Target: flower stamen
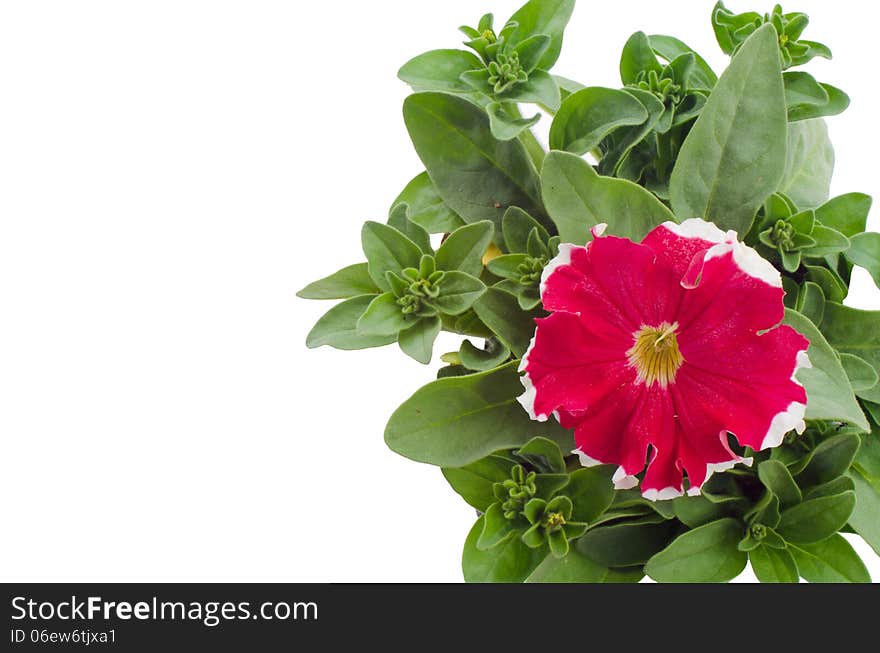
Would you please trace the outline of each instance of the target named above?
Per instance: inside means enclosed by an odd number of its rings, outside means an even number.
[[[636,369],[637,373],[636,383],[644,383],[649,387],[656,382],[664,389],[673,381],[678,370],[685,360],[679,349],[676,336],[676,332],[679,326],[677,322],[673,323],[664,322],[654,327],[643,325],[634,335],[634,345],[627,353],[629,364]]]

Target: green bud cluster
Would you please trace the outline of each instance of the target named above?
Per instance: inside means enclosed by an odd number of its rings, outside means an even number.
[[[533,471],[526,473],[522,465],[515,465],[511,470],[511,477],[496,486],[495,495],[501,501],[501,505],[505,518],[509,520],[517,519],[521,514],[525,504],[535,496],[537,492],[535,481],[537,474]]]
[[[802,65],[817,56],[831,59],[831,53],[828,47],[820,43],[804,40],[800,38],[809,23],[808,15],[800,12],[783,13],[781,5],[777,4],[770,13],[760,14],[753,12],[735,14],[727,9],[719,1],[713,13],[713,24],[719,43],[727,54],[735,54],[750,35],[765,24],[772,24],[778,35],[778,45],[784,68]]]
[[[436,270],[436,265],[433,257],[427,255],[422,257],[419,269],[411,268],[404,268],[399,275],[389,273],[389,281],[398,306],[404,316],[429,317],[436,315],[438,311],[425,303],[436,298],[441,294],[441,285],[446,275],[444,271]]]
[[[641,71],[638,75],[635,87],[651,93],[667,106],[677,106],[682,102],[685,90],[682,84],[678,84],[670,77],[659,74],[656,70]]]
[[[569,551],[569,540],[582,536],[587,528],[587,524],[569,521],[572,515],[573,503],[569,497],[560,495],[548,501],[539,498],[533,499],[525,506],[524,515],[531,525],[523,534],[522,540],[528,546],[534,549],[547,543],[552,554],[557,557],[564,557]]]
[[[520,275],[518,282],[525,286],[533,286],[538,284],[541,278],[542,273],[548,262],[547,256],[534,257],[530,256],[517,266],[517,270]]]
[[[751,538],[757,541],[763,540],[767,535],[767,528],[765,525],[758,523],[753,523],[749,528],[749,534]]]
[[[507,54],[500,52],[497,54],[495,60],[490,62],[488,65],[489,76],[488,81],[496,94],[501,94],[516,84],[528,81],[528,74],[521,66],[518,53],[515,50]]]
[[[846,251],[850,245],[849,239],[837,230],[822,224],[818,219],[816,210],[810,209],[800,211],[789,197],[780,193],[775,193],[767,199],[763,208],[763,216],[756,224],[756,232],[760,243],[775,252],[780,259],[784,270],[793,274],[800,268],[803,259],[820,259],[828,255]]]
[[[795,247],[794,238],[796,231],[792,224],[783,220],[777,220],[771,229],[769,235],[770,240],[784,251],[790,251]]]

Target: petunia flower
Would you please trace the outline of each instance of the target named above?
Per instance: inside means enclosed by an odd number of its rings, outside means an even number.
[[[623,238],[602,235],[604,224],[593,229],[594,240],[583,247],[562,243],[558,256],[545,268],[540,288],[544,308],[552,314],[537,321],[536,333],[521,365],[526,392],[519,399],[533,419],[543,421],[553,414],[563,427],[572,429],[582,465],[618,464],[613,480],[617,489],[635,488],[640,472],[642,495],[653,501],[682,496],[687,476],[687,494],[695,495],[712,474],[752,460],[733,453],[727,435],[732,434],[741,446],[759,450],[780,445],[787,431],[803,431],[807,393],[794,377],[799,368],[810,366],[806,353],[809,342],[794,329],[780,324],[784,314],[781,275],[752,249],[738,241],[735,232],[724,233],[708,221],[692,219],[679,224],[668,222],[654,229],[639,244]]]

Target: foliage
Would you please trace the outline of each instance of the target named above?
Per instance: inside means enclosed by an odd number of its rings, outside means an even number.
[[[845,307],[853,266],[863,267],[880,287],[880,234],[865,231],[872,198],[856,192],[828,198],[834,155],[823,118],[843,112],[850,102],[844,92],[797,69],[817,57],[832,58],[828,46],[802,38],[809,20],[804,13],[732,13],[720,1],[711,12],[711,25],[721,49],[733,59],[719,76],[688,44],[672,36],[635,32],[621,48],[619,88],[588,86],[553,74],[574,0],[530,0],[502,25],[487,13],[472,27],[462,27],[466,48],[433,50],[409,59],[397,74],[415,91],[403,102],[406,128],[424,168],[399,192],[384,222],[367,221],[362,228],[363,260],[304,287],[299,297],[341,301],[319,319],[306,344],[352,350],[397,343],[405,354],[425,365],[432,360],[435,339],[441,330],[463,336],[459,350],[442,354],[438,378],[414,393],[391,417],[384,435],[389,448],[409,458],[441,467],[446,481],[479,515],[465,543],[462,561],[465,580],[481,582],[636,582],[645,575],[662,582],[715,582],[733,579],[749,562],[761,582],[867,582],[871,578],[842,532],[860,535],[880,554],[880,312]],[[532,421],[516,400],[523,391],[517,371],[541,316],[541,277],[564,243],[585,244],[596,224],[607,223],[608,233],[638,240],[659,223],[702,217],[732,231],[781,271],[785,291],[786,321],[809,339],[812,368],[797,373],[808,395],[806,432],[788,434],[781,446],[760,452],[736,451],[753,458],[753,464],[713,475],[698,495],[651,503],[634,490],[613,490],[611,466],[581,467],[570,434],[554,421]],[[537,105],[552,116],[547,153],[530,130],[540,116],[523,114],[523,105]]]

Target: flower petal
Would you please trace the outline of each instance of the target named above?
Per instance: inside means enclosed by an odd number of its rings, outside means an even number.
[[[625,351],[631,344],[617,332],[606,334],[593,314],[580,316],[559,312],[539,320],[535,337],[521,364],[521,369],[526,372],[523,381],[527,388],[526,394],[520,397],[520,401],[533,418],[542,421],[559,409],[567,411],[582,411],[620,386],[635,378],[635,371],[627,364]]]
[[[784,316],[783,291],[778,272],[769,273],[751,260],[752,254],[758,256],[752,249],[738,243],[717,245],[708,251],[700,267],[698,282],[686,292],[675,319],[680,325],[680,343],[703,341],[712,347],[722,344],[728,339],[772,328],[780,322]],[[769,263],[758,258],[772,269]]]
[[[806,394],[803,387],[791,378],[795,367],[791,366],[784,375],[784,379],[763,377],[750,378],[746,373],[741,377],[727,376],[685,364],[680,370],[673,392],[678,399],[676,406],[680,411],[684,405],[690,413],[700,412],[703,417],[701,423],[714,425],[710,432],[718,433],[722,428],[734,434],[740,445],[759,450],[780,444],[784,434],[793,429],[801,429],[806,402]],[[708,438],[707,427],[703,425],[699,430],[685,429]],[[723,458],[708,458],[704,462],[722,462]],[[768,338],[775,331],[760,337]],[[743,363],[744,371],[749,364]],[[798,354],[793,351],[792,359]]]
[[[585,247],[561,247],[559,256],[547,268],[541,287],[544,308],[549,311],[592,315],[601,325],[604,332],[616,332],[627,337],[647,322],[659,324],[674,315],[683,294],[678,275],[667,264],[657,261],[656,253],[650,248],[623,238],[605,236],[596,238]]]
[[[637,480],[630,478],[641,472],[644,467],[648,445],[645,421],[641,419],[639,408],[648,393],[644,385],[636,385],[630,382],[620,387],[617,391],[609,393],[604,399],[582,413],[575,427],[574,439],[578,449],[591,459],[607,464],[617,464],[621,467],[614,476],[615,487],[623,489],[637,485]]]
[[[700,219],[695,218],[686,220],[680,224],[672,222],[665,222],[648,233],[642,241],[642,244],[652,249],[660,261],[673,268],[679,278],[684,277],[694,258],[699,254],[707,251],[715,245],[720,243],[729,242],[732,234],[726,234],[713,224]]]

